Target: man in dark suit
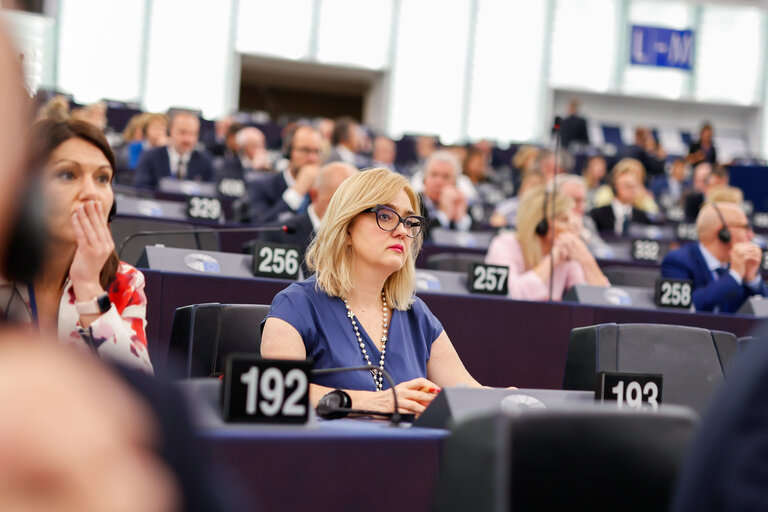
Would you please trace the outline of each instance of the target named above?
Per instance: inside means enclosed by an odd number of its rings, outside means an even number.
[[[589,138],[586,121],[583,117],[579,116],[579,108],[580,104],[578,98],[572,98],[569,103],[568,110],[568,116],[562,121],[561,128],[561,143],[564,148],[568,148],[571,143],[574,142],[585,146],[589,145]]]
[[[247,188],[250,201],[249,210],[250,221],[255,224],[269,223],[305,210],[309,202],[307,195],[318,174],[321,148],[321,136],[315,128],[307,124],[299,124],[285,137],[284,152],[289,161],[285,171],[251,182]]]
[[[148,188],[156,188],[161,178],[172,177],[179,179],[203,181],[208,182],[214,179],[213,165],[209,156],[194,149],[198,142],[200,122],[197,116],[189,112],[179,111],[171,116],[169,131],[169,145],[143,152],[139,162],[134,177],[134,186]]]
[[[611,204],[591,210],[590,215],[599,231],[608,232],[613,232],[617,235],[628,235],[628,228],[631,223],[651,224],[653,223],[646,213],[633,206],[638,196],[641,192],[642,185],[637,174],[631,166],[625,166],[614,170],[611,179],[614,194],[614,198]]]
[[[235,144],[237,148],[236,154],[225,158],[223,166],[220,173],[220,177],[224,178],[244,180],[247,174],[251,174],[261,171],[267,171],[271,169],[271,164],[266,147],[266,140],[264,134],[257,127],[242,127],[235,135]]]
[[[461,164],[455,155],[446,150],[438,150],[431,154],[425,162],[423,184],[422,200],[428,222],[426,236],[430,239],[432,228],[441,228],[456,231],[470,231],[475,227],[473,220],[468,213],[468,202],[465,196],[457,186],[457,181],[461,171]]]
[[[737,311],[746,299],[753,295],[768,296],[768,290],[762,280],[760,269],[762,250],[751,241],[754,234],[744,212],[736,205],[728,203],[708,203],[702,209],[696,221],[699,243],[690,244],[669,253],[662,262],[661,271],[663,277],[692,280],[693,284],[692,299],[697,311],[717,311],[731,313]]]
[[[316,232],[334,193],[345,180],[358,172],[356,168],[343,162],[332,162],[322,167],[309,193],[311,201],[306,212],[297,214],[279,223],[294,228],[295,233],[285,233],[281,231],[271,231],[261,233],[259,239],[263,241],[301,246],[302,261],[305,253]],[[305,277],[309,270],[303,265]]]
[[[331,139],[332,148],[326,160],[326,163],[341,161],[359,168],[363,167],[367,164],[366,160],[357,154],[360,144],[359,125],[350,117],[341,117],[335,121]]]

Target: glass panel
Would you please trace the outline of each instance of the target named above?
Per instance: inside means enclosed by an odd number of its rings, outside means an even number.
[[[539,136],[538,129],[544,88],[541,83],[542,66],[545,36],[546,2],[491,0],[480,0],[474,51],[474,67],[472,77],[468,135],[471,140],[490,138],[505,142],[533,140]]]
[[[420,0],[416,1],[404,1],[401,6],[396,47],[396,60],[392,75],[393,84],[391,90],[389,131],[395,134],[420,132],[439,135],[444,143],[450,143],[458,140],[462,134],[461,121],[464,88],[470,5],[470,0],[456,0],[449,2],[438,0]]]
[[[149,38],[147,80],[145,103],[147,109],[153,111],[163,111],[173,106],[201,109],[206,117],[217,117],[227,112],[231,81],[228,58],[229,54],[231,0],[220,0],[216,2],[201,0],[162,0],[152,2],[151,27]]]
[[[126,101],[138,101],[140,93],[142,37],[145,14],[145,2],[117,0],[61,0],[58,45],[58,89],[74,94],[74,99],[81,103],[90,103],[103,98]]]
[[[321,4],[318,43],[318,60],[322,62],[350,65],[376,69],[382,69],[387,63],[392,12],[392,0],[322,0]]]
[[[261,54],[293,59],[308,58],[312,26],[313,0],[239,0],[236,48],[241,53]],[[211,2],[212,6],[218,2]]]

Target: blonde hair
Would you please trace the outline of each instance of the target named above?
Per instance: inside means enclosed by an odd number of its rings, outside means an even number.
[[[383,168],[375,168],[358,173],[345,180],[334,194],[324,215],[317,235],[311,243],[306,254],[306,262],[309,268],[316,272],[317,287],[330,296],[344,297],[349,295],[354,286],[352,269],[354,264],[348,232],[351,223],[362,211],[380,204],[391,203],[401,191],[405,191],[416,215],[421,215],[420,200],[404,176]],[[393,308],[401,310],[408,309],[413,301],[415,286],[415,261],[420,249],[423,235],[423,230],[421,235],[414,239],[404,265],[388,277],[384,285],[384,293],[388,302]]]
[[[743,202],[743,193],[741,189],[726,185],[720,185],[713,187],[707,192],[706,197],[707,202],[726,203],[732,203],[741,206]]]
[[[545,187],[536,187],[527,192],[522,196],[518,210],[517,223],[517,238],[520,244],[526,268],[531,269],[537,265],[543,257],[540,238],[536,233],[536,227],[545,217],[544,203],[546,199],[546,216],[551,222],[553,194],[546,192]],[[574,205],[573,199],[559,193],[555,200],[555,216],[570,212]],[[549,229],[554,229],[550,224]]]
[[[611,184],[615,189],[615,183],[618,177],[626,173],[632,172],[636,174],[641,185],[643,185],[645,181],[646,173],[644,166],[639,160],[632,158],[623,158],[614,165],[611,174]]]

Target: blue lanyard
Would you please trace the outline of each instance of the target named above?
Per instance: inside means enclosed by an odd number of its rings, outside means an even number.
[[[38,314],[35,295],[34,288],[32,284],[27,284],[31,310],[32,319],[35,324],[38,324]]]

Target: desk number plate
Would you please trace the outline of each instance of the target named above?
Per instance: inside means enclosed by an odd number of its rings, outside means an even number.
[[[691,281],[687,280],[669,279],[663,278],[656,281],[655,292],[655,303],[657,307],[685,309],[689,309],[692,303],[692,285]]]
[[[627,373],[620,372],[599,372],[596,389],[596,399],[600,401],[616,401],[619,408],[632,408],[639,409],[649,407],[656,410],[662,401],[662,386],[663,376],[659,374]]]
[[[509,267],[504,266],[475,263],[470,269],[467,280],[468,288],[471,293],[502,295],[506,296],[508,292],[508,285]]]
[[[262,359],[252,354],[232,354],[228,358],[222,395],[222,409],[224,420],[230,422],[283,423],[307,423],[309,408],[309,375],[312,365],[311,360],[301,361],[277,360]]]
[[[187,197],[187,207],[186,209],[187,217],[191,219],[198,219],[219,221],[222,211],[222,207],[219,199],[210,197],[194,196]]]
[[[300,249],[298,246],[263,242],[255,242],[253,248],[253,264],[252,271],[254,276],[291,279],[297,280],[300,266]]]
[[[632,241],[631,254],[633,260],[640,261],[658,262],[661,257],[661,247],[659,241],[648,239],[636,239]]]

